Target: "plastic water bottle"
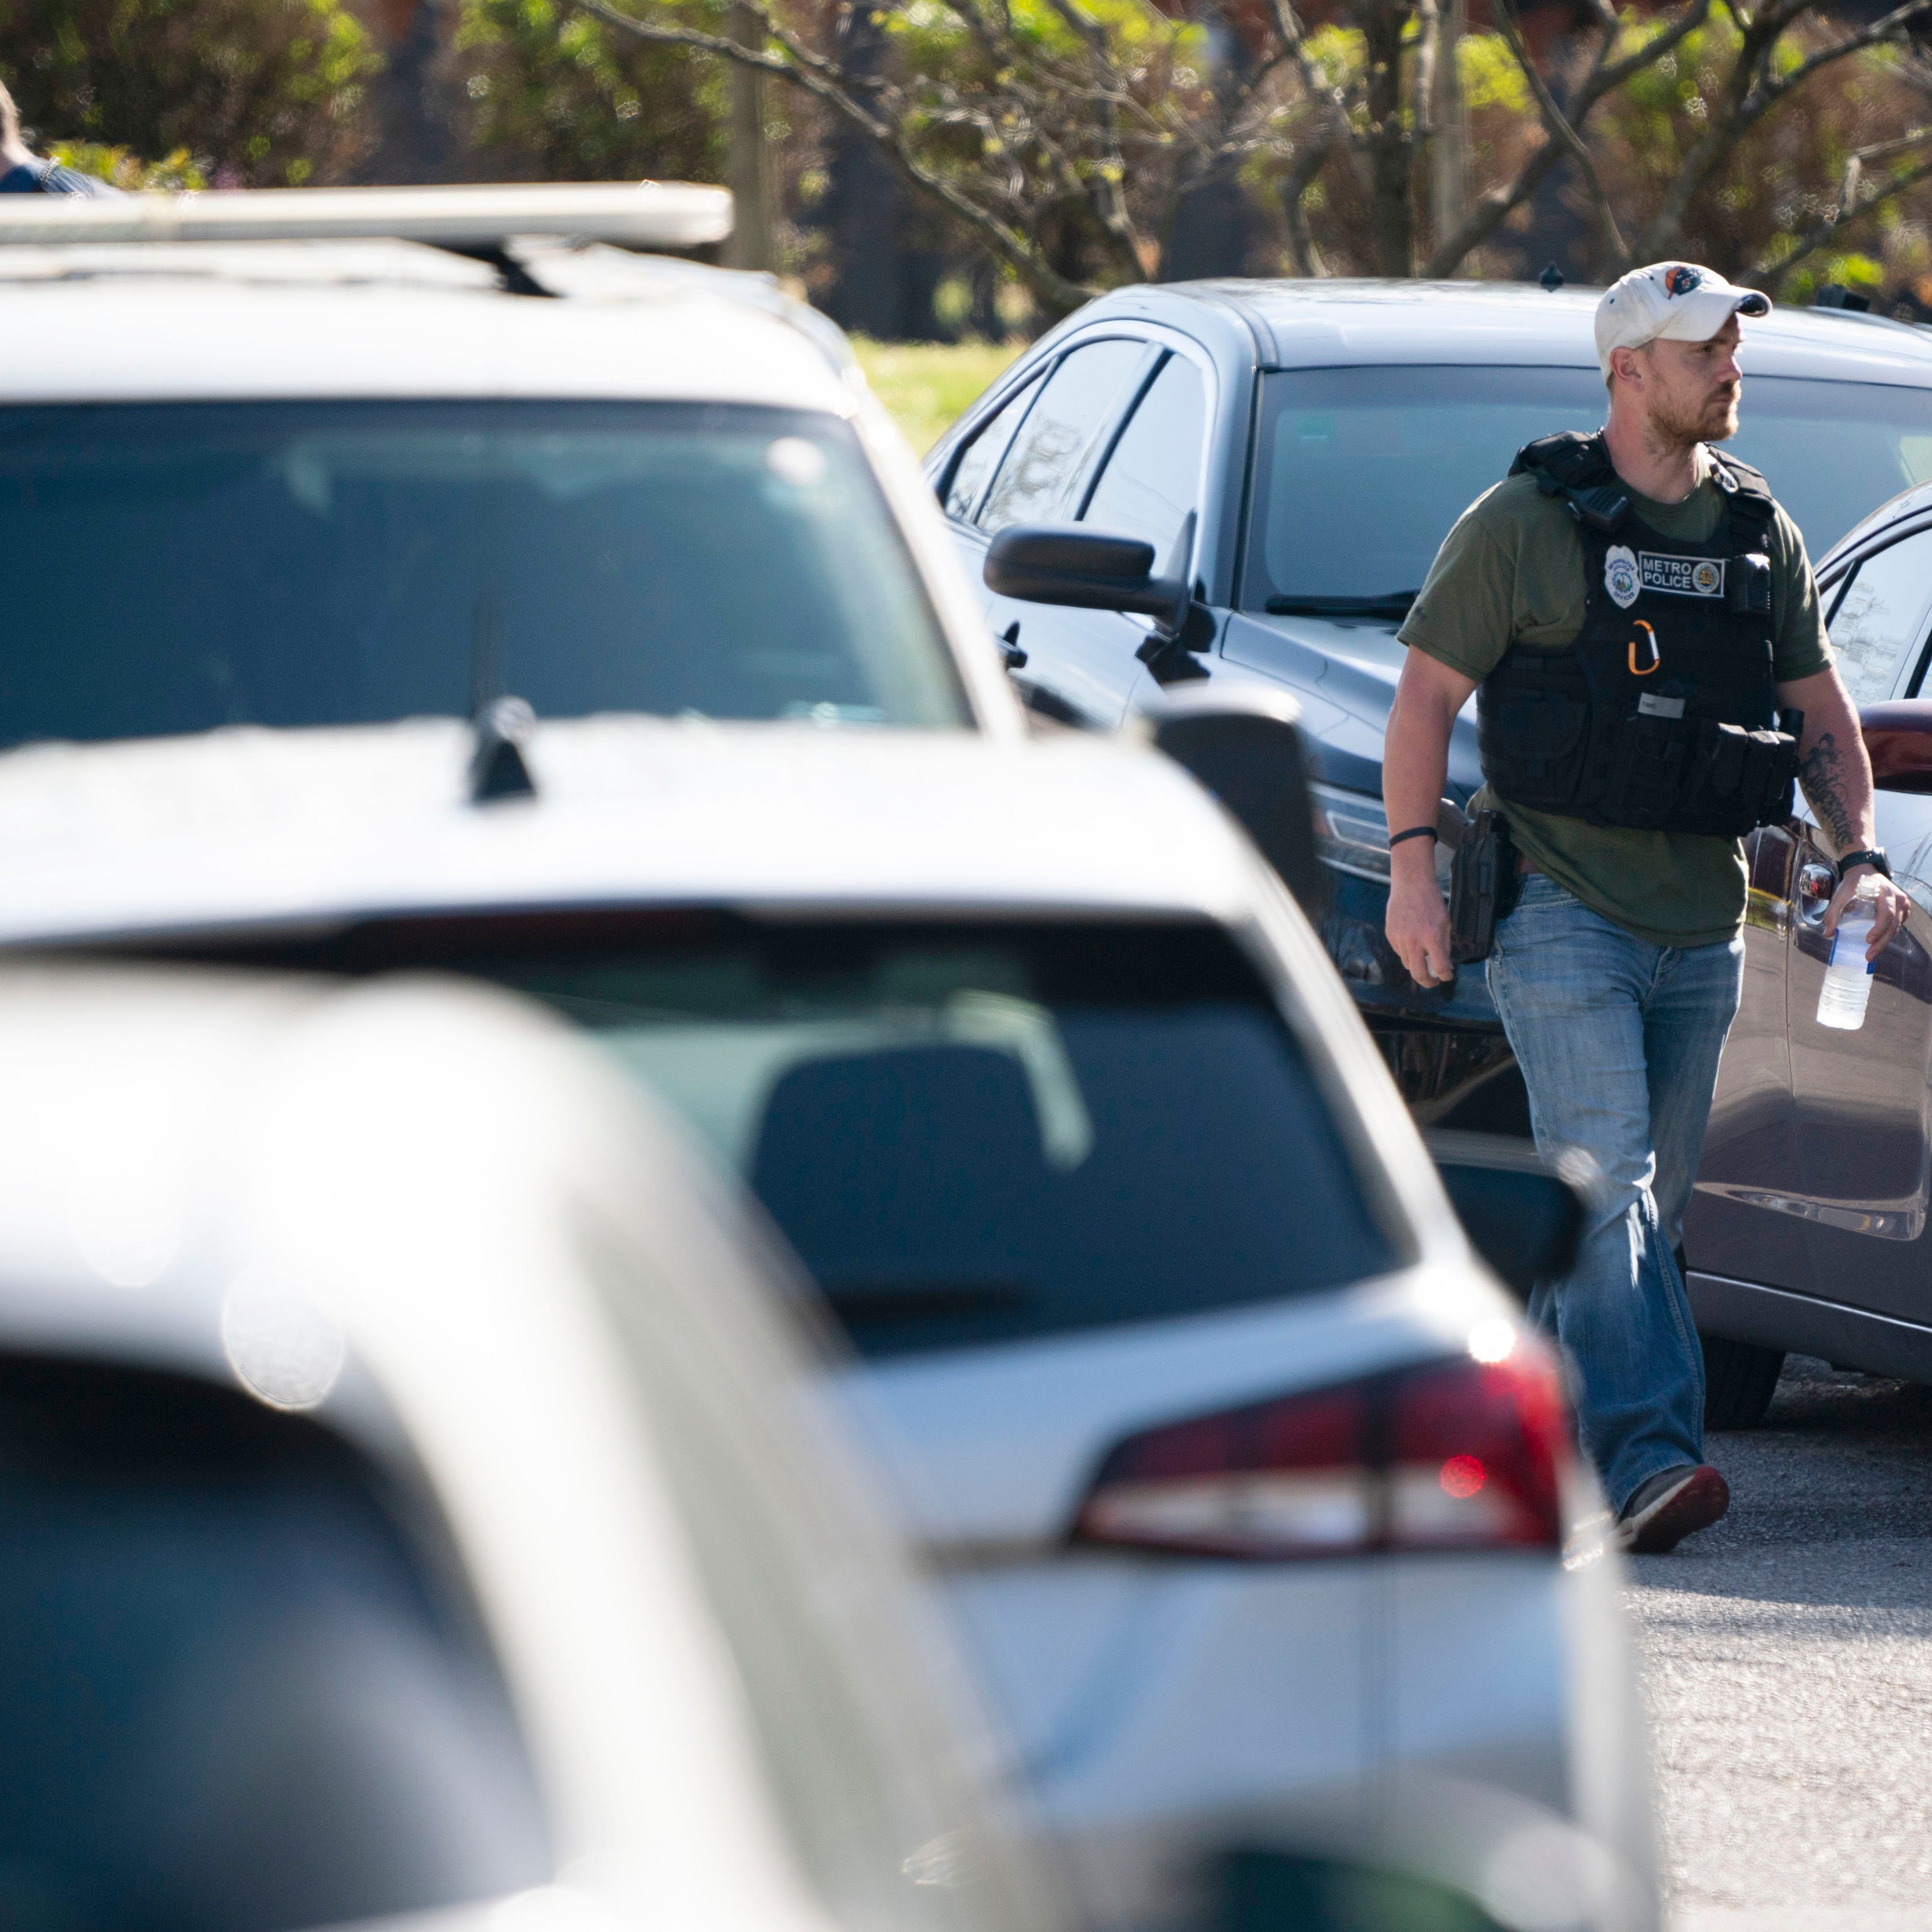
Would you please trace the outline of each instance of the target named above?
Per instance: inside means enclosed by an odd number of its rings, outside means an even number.
[[[1868,961],[1864,954],[1876,919],[1880,882],[1876,874],[1869,874],[1861,880],[1852,900],[1844,908],[1836,929],[1816,1010],[1817,1024],[1826,1028],[1844,1030],[1858,1030],[1864,1024],[1875,962]]]

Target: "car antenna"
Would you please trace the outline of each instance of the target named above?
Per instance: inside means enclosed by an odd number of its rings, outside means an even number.
[[[496,271],[500,289],[504,292],[519,296],[555,298],[556,292],[542,284],[505,245],[496,244],[442,242],[431,244],[445,253],[482,262]]]
[[[1553,294],[1564,285],[1567,278],[1554,260],[1547,264],[1538,278],[1539,284],[1546,292]]]
[[[526,701],[515,697],[502,697],[490,703],[478,715],[473,724],[473,748],[468,770],[469,801],[478,805],[536,795],[536,788],[524,755],[524,746],[536,721],[533,710]]]

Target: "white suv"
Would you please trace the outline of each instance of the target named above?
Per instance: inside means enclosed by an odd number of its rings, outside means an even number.
[[[838,1391],[869,1428],[1013,1734],[1016,1764],[1096,1926],[1115,1932],[1340,1922],[1646,1932],[1657,1924],[1644,1754],[1613,1555],[1573,1529],[1601,1503],[1570,1451],[1552,1366],[1470,1248],[1347,992],[1282,885],[1198,787],[1154,753],[1076,733],[1000,744],[971,733],[819,732],[620,718],[538,723],[516,740],[436,722],[340,733],[226,732],[120,747],[41,748],[0,759],[0,943],[295,968],[350,977],[432,968],[514,988],[570,1018],[683,1115],[748,1181],[806,1264],[849,1349]]]
[[[710,188],[650,186],[260,193],[23,205],[0,211],[0,597],[8,639],[0,670],[0,746],[199,730],[224,724],[324,725],[473,713],[508,694],[553,716],[607,711],[1016,732],[1018,715],[927,488],[832,327],[761,279],[631,251],[716,240],[729,226],[729,196]]]

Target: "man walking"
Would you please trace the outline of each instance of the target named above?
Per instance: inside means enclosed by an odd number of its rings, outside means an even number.
[[[1388,937],[1418,985],[1447,982],[1454,971],[1431,838],[1454,718],[1477,689],[1485,786],[1472,806],[1502,813],[1516,851],[1516,905],[1498,924],[1487,982],[1526,1081],[1538,1147],[1585,1150],[1604,1175],[1572,1274],[1538,1292],[1532,1312],[1556,1331],[1580,1372],[1579,1423],[1630,1550],[1660,1552],[1725,1514],[1728,1486],[1702,1460],[1703,1363],[1676,1250],[1727,1034],[1741,992],[1746,878],[1738,836],[1785,814],[1795,775],[1840,867],[1828,931],[1864,876],[1882,875],[1872,958],[1902,923],[1906,904],[1875,844],[1870,772],[1856,713],[1834,670],[1803,540],[1755,472],[1712,449],[1738,428],[1741,318],[1767,314],[1769,301],[1692,264],[1666,262],[1624,275],[1598,304],[1595,338],[1610,402],[1604,430],[1533,442],[1449,533],[1400,635],[1408,649],[1388,729],[1383,785],[1392,838]]]

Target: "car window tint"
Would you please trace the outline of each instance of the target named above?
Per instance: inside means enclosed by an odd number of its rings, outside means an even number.
[[[990,532],[1015,524],[1046,524],[1071,520],[1084,484],[1126,389],[1142,366],[1148,350],[1142,342],[1115,338],[1085,345],[1072,350],[1054,370],[1002,462],[976,521]]]
[[[1217,927],[1195,924],[901,927],[874,922],[772,926],[716,920],[708,938],[682,914],[652,938],[649,922],[616,914],[492,921],[501,950],[490,952],[472,924],[440,940],[430,920],[415,928],[364,928],[358,964],[430,965],[478,975],[534,996],[584,1028],[747,1177],[862,1352],[882,1354],[1023,1340],[1093,1327],[1196,1314],[1330,1288],[1393,1266],[1393,1252],[1304,1052],[1236,945]],[[323,968],[347,961],[328,940],[276,953],[277,962]]]
[[[963,520],[968,518],[994,463],[1004,449],[1015,427],[1039,391],[1036,377],[1012,397],[974,436],[957,460],[945,500],[946,514]]]
[[[1839,674],[1854,704],[1870,704],[1890,696],[1904,660],[1916,652],[1925,634],[1928,610],[1932,610],[1932,530],[1912,534],[1864,560],[1838,602],[1828,626]]]
[[[1504,477],[1516,448],[1538,436],[1564,429],[1592,430],[1601,422],[1604,394],[1600,380],[1580,370],[1504,368],[1365,367],[1287,372],[1264,377],[1245,603],[1260,609],[1270,595],[1380,596],[1420,589],[1442,540],[1468,503]]]
[[[386,1485],[328,1430],[206,1381],[111,1364],[0,1356],[0,1924],[76,1932],[250,1932],[386,1918],[509,1894],[549,1881],[554,1868],[507,1695],[476,1634],[473,1611],[441,1601],[442,1565],[405,1540]]]
[[[1154,544],[1158,568],[1168,568],[1174,543],[1189,512],[1195,508],[1207,425],[1204,385],[1196,366],[1184,356],[1171,354],[1137,406],[1102,470],[1082,519],[1098,530],[1142,538]]]
[[[1,745],[196,731],[231,724],[308,727],[472,714],[483,700],[514,693],[548,717],[612,711],[934,728],[970,722],[949,647],[903,538],[852,430],[831,416],[746,406],[476,400],[50,406],[0,410]]]
[[[1932,476],[1932,389],[1750,374],[1749,344],[1743,353],[1747,373],[1738,434],[1724,448],[1764,472],[1780,502],[1798,526],[1811,557],[1821,557],[1861,520],[1893,496]]]
[[[1264,377],[1243,606],[1264,610],[1269,596],[1379,596],[1419,588],[1444,538],[1464,509],[1504,477],[1522,444],[1559,430],[1594,430],[1604,420],[1604,386],[1595,369],[1426,365],[1277,371]],[[1932,444],[1932,389],[1751,374],[1747,379],[1740,433],[1725,448],[1762,471],[1817,557],[1866,514],[1923,475]]]

